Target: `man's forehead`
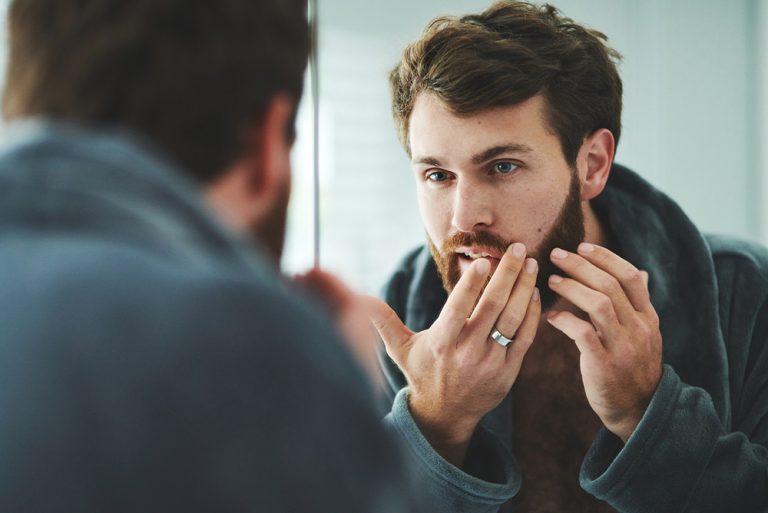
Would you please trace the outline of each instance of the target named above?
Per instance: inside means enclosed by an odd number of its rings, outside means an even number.
[[[449,155],[458,156],[467,161],[475,164],[484,162],[498,155],[511,153],[526,154],[535,153],[543,143],[551,143],[554,137],[543,117],[543,99],[535,97],[513,106],[497,107],[473,114],[458,114],[451,111],[442,101],[432,94],[422,93],[417,98],[410,118],[409,143],[412,163],[435,164]]]

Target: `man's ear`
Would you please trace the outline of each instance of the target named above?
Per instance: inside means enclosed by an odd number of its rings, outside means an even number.
[[[598,196],[604,189],[611,171],[615,148],[615,140],[613,134],[607,129],[598,129],[585,139],[577,158],[579,171],[582,175],[581,201],[588,201]]]
[[[292,142],[289,135],[294,116],[295,102],[285,95],[276,95],[270,102],[261,120],[254,121],[253,125],[247,128],[243,136],[243,147],[242,152],[235,162],[207,187],[206,195],[208,202],[222,217],[225,222],[238,231],[250,229],[261,224],[262,220],[268,219],[280,202],[285,200],[285,196],[290,187],[290,153]]]

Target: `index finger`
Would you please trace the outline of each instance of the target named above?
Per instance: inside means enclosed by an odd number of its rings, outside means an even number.
[[[502,257],[481,298],[472,315],[472,322],[482,331],[489,332],[506,306],[525,262],[525,246],[521,243],[516,243],[509,246]],[[534,286],[531,282],[531,294]]]
[[[452,342],[456,340],[472,312],[482,289],[485,284],[490,268],[490,262],[483,258],[474,261],[462,275],[451,293],[433,326],[445,334],[445,339]]]
[[[624,290],[633,307],[638,311],[643,312],[653,310],[646,282],[641,271],[635,266],[604,247],[587,243],[581,243],[577,250],[578,254],[589,261],[594,265],[616,278]]]

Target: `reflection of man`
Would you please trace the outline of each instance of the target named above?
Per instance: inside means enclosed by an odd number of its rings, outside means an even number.
[[[365,382],[323,318],[279,284],[272,260],[280,255],[290,179],[289,153],[296,103],[300,96],[308,46],[305,7],[302,0],[117,0],[14,0],[10,8],[10,64],[3,106],[9,119],[36,119],[12,124],[11,142],[0,155],[0,412],[0,512],[319,512],[410,511],[396,454],[369,402]],[[335,296],[337,311],[351,301],[331,278],[315,272],[304,280]],[[263,253],[245,240],[247,231],[258,236]]]
[[[555,9],[502,0],[479,15],[434,20],[419,40],[408,47],[391,76],[395,122],[412,163],[428,245],[408,255],[385,289],[391,310],[380,303],[374,318],[393,361],[385,365],[396,396],[389,422],[406,438],[421,461],[440,511],[596,512],[762,512],[768,504],[768,345],[768,253],[762,248],[723,238],[702,236],[676,204],[632,172],[612,163],[619,136],[622,86],[614,64],[618,55],[604,44],[605,37],[563,18]]]

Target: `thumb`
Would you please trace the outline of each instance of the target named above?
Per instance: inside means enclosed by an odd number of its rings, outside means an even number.
[[[384,302],[372,296],[360,296],[365,305],[366,310],[371,321],[381,337],[386,347],[388,354],[399,364],[398,357],[405,348],[413,335],[413,332],[405,326],[394,311]]]

